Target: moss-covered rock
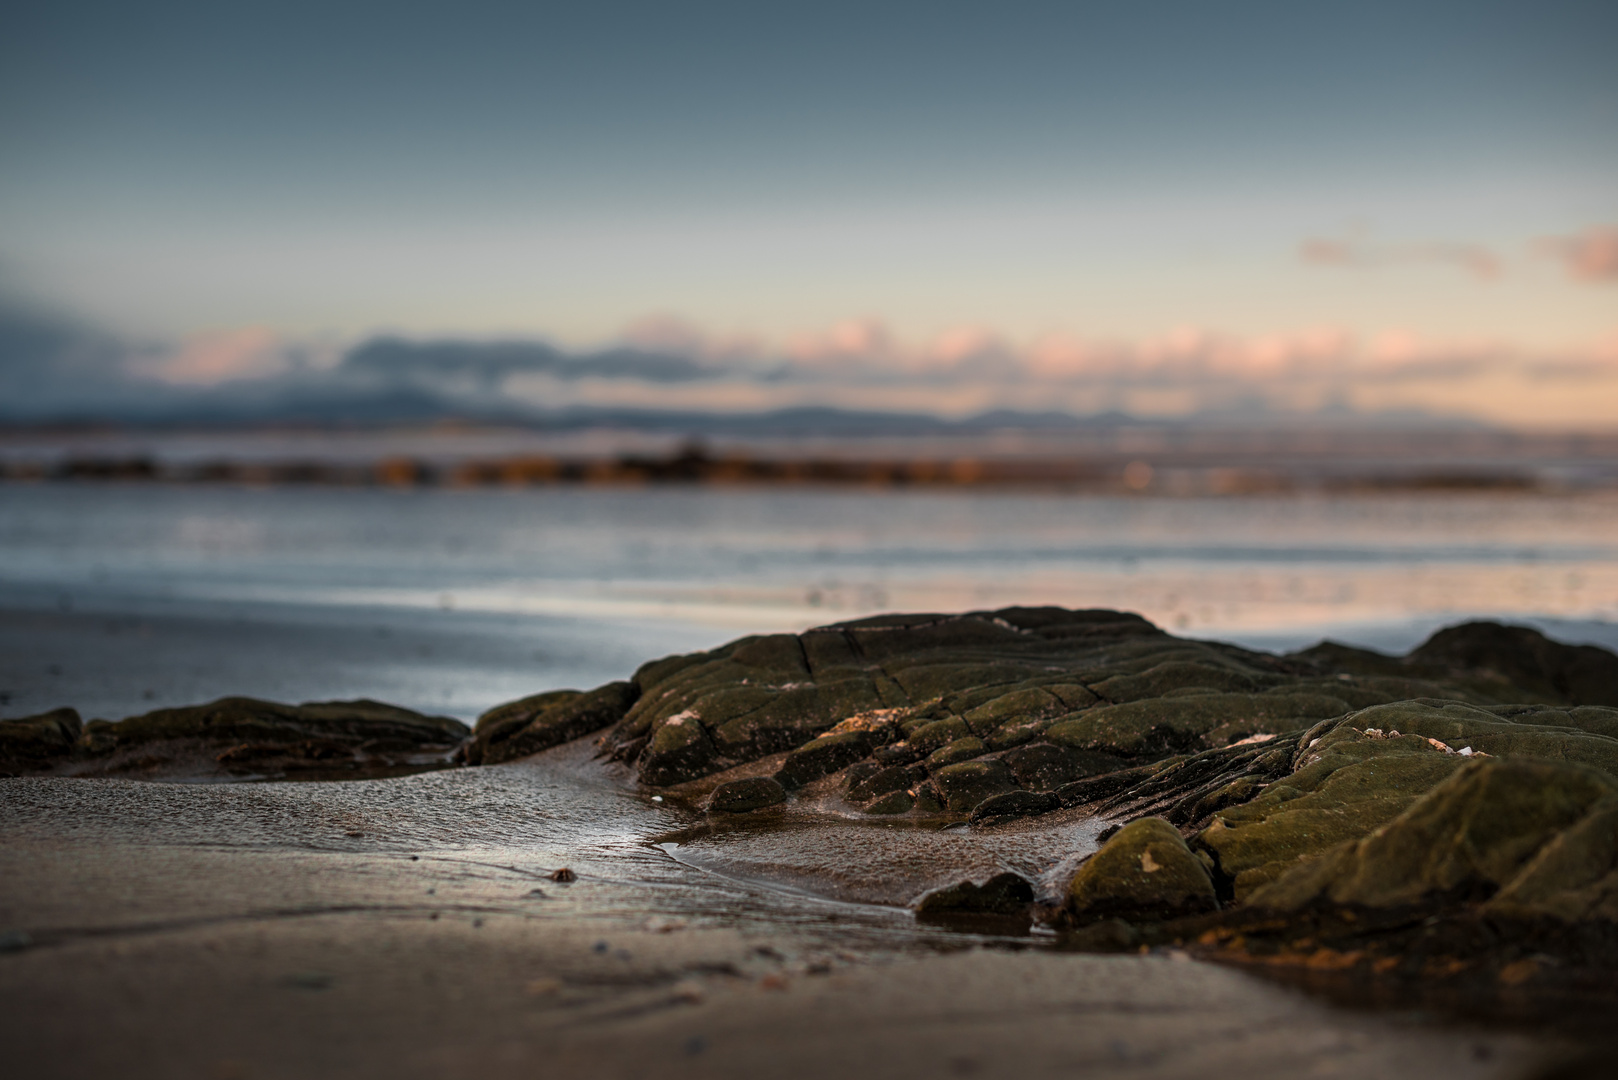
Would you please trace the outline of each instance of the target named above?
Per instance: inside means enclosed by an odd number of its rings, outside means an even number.
[[[1005,872],[993,876],[980,884],[968,880],[927,892],[912,905],[918,915],[955,914],[988,915],[1014,915],[1026,912],[1035,897],[1031,883],[1019,875],[1011,872]]]
[[[469,734],[467,726],[451,718],[430,716],[370,700],[322,702],[292,705],[241,697],[227,697],[204,705],[158,710],[116,722],[93,720],[85,725],[82,738],[86,750],[97,754],[155,741],[199,739],[220,742],[294,742],[313,737],[365,744],[371,749],[456,748]]]
[[[871,737],[864,731],[846,731],[822,736],[807,743],[786,756],[776,775],[778,780],[790,791],[836,772],[864,758],[871,750]]]
[[[79,714],[72,708],[62,708],[38,715],[0,720],[0,775],[10,775],[49,768],[57,762],[72,756],[83,729]]]
[[[848,796],[851,801],[863,803],[895,791],[905,791],[927,779],[928,773],[926,767],[919,765],[895,766],[880,769],[851,786],[848,791]]]
[[[1076,749],[1133,756],[1155,754],[1159,756],[1225,745],[1254,734],[1286,732],[1351,711],[1347,703],[1336,697],[1315,694],[1206,692],[1165,696],[1089,710],[1053,724],[1044,735],[1049,741]]]
[[[621,681],[607,684],[586,693],[568,690],[547,692],[497,707],[479,717],[467,754],[468,764],[493,764],[527,756],[600,730],[620,721],[638,698],[638,688],[631,682]]]
[[[1500,655],[1528,631],[1510,628],[1503,636],[1486,628],[1444,633],[1403,659],[1329,643],[1282,658],[1216,643],[1177,640],[1131,614],[1051,608],[1012,608],[961,615],[892,615],[837,624],[797,634],[745,638],[705,653],[644,664],[634,678],[641,695],[605,739],[609,753],[637,764],[642,779],[676,774],[655,750],[657,730],[673,717],[695,715],[710,739],[712,754],[688,756],[681,780],[801,747],[857,714],[891,710],[897,717],[892,736],[871,739],[867,752],[880,766],[908,765],[966,738],[981,739],[989,754],[1042,744],[1105,757],[1063,780],[1049,767],[1023,771],[1034,790],[1083,779],[1107,764],[1117,770],[1293,731],[1361,709],[1428,696],[1486,709],[1526,703],[1572,713],[1600,702],[1609,673],[1618,679],[1618,659],[1602,650],[1572,649],[1534,636],[1509,664]]]
[[[1550,839],[1485,906],[1489,914],[1511,918],[1548,917],[1569,924],[1596,921],[1618,925],[1618,798],[1605,797],[1592,804],[1582,818]]]
[[[1060,799],[1053,793],[1041,793],[1024,790],[1014,790],[991,796],[978,804],[972,811],[970,820],[972,824],[990,825],[1051,812],[1061,806]]]
[[[779,782],[769,777],[755,777],[729,781],[718,785],[710,795],[706,806],[710,812],[729,813],[744,813],[781,804],[787,800],[787,792]]]
[[[1010,769],[1000,760],[986,759],[949,765],[935,771],[932,777],[946,808],[953,812],[968,813],[988,798],[1015,789],[1016,785]]]
[[[1161,818],[1145,818],[1127,824],[1080,866],[1068,889],[1068,913],[1074,924],[1083,925],[1111,918],[1135,921],[1168,919],[1214,910],[1218,906],[1214,886],[1203,863],[1191,852],[1175,828]]]
[[[982,739],[969,736],[954,741],[935,751],[926,758],[925,765],[929,770],[937,770],[943,767],[977,758],[988,752],[988,748]]]
[[[1001,758],[1011,770],[1019,786],[1030,791],[1039,792],[1054,791],[1066,784],[1084,777],[1112,772],[1127,767],[1129,761],[1121,756],[1090,751],[1080,751],[1044,741],[1022,745],[1003,754]]]
[[[716,755],[712,741],[695,712],[686,712],[666,719],[658,728],[642,760],[641,775],[646,782],[655,785],[677,784],[709,772]]]
[[[915,807],[916,801],[908,791],[899,790],[889,792],[874,800],[865,807],[865,812],[873,815],[888,816],[908,813]]]
[[[1613,868],[1597,865],[1609,846],[1596,838],[1618,796],[1618,782],[1598,770],[1557,763],[1486,758],[1468,761],[1393,819],[1362,838],[1343,843],[1317,859],[1296,867],[1251,896],[1252,907],[1293,912],[1317,904],[1371,908],[1411,907],[1437,899],[1459,901],[1485,899],[1513,885],[1543,848],[1589,818],[1588,830],[1563,849],[1563,856],[1551,856],[1510,895],[1520,906],[1584,887]]]
[[[1212,852],[1237,901],[1245,900],[1255,889],[1285,872],[1300,860],[1319,855],[1341,842],[1361,838],[1398,815],[1468,760],[1458,754],[1445,754],[1417,735],[1378,739],[1343,724],[1314,744],[1300,769],[1266,787],[1252,800],[1216,812],[1213,822],[1196,837],[1197,845]]]

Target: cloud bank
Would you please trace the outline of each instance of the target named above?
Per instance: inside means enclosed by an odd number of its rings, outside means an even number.
[[[986,414],[1029,417],[1127,415],[1147,420],[1198,418],[1205,422],[1370,422],[1379,417],[1470,419],[1512,427],[1611,429],[1618,421],[1618,337],[1559,352],[1529,351],[1499,341],[1437,341],[1395,333],[1368,338],[1331,327],[1258,338],[1189,330],[1146,341],[1106,341],[1061,334],[1016,341],[983,328],[963,327],[925,342],[905,342],[875,319],[857,319],[775,343],[713,334],[669,318],[638,323],[607,347],[574,351],[544,341],[373,337],[346,346],[285,340],[260,327],[216,332],[170,346],[124,341],[89,327],[10,307],[0,309],[0,418],[11,422],[118,421],[194,423],[292,422],[331,423],[414,422],[454,417],[491,422],[544,423],[617,416],[766,414],[791,409],[908,415],[954,420]],[[1606,274],[1599,238],[1570,256],[1585,274]]]

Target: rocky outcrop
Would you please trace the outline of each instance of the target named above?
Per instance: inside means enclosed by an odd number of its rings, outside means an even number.
[[[633,682],[619,681],[586,692],[559,690],[538,694],[496,707],[479,717],[462,759],[468,764],[495,764],[524,757],[595,732],[621,720],[640,694]]]
[[[1076,807],[1124,826],[1078,868],[1059,904],[1041,908],[1072,933],[1076,947],[1119,948],[1169,941],[1226,952],[1275,945],[1278,956],[1330,937],[1351,955],[1390,926],[1447,926],[1461,918],[1537,928],[1528,937],[1554,953],[1555,926],[1618,926],[1618,801],[1618,657],[1602,649],[1559,645],[1525,629],[1478,622],[1443,631],[1404,658],[1328,643],[1286,657],[1173,638],[1129,614],[1045,608],[940,616],[894,616],[742,641],[705,653],[659,661],[636,673],[640,699],[600,740],[603,752],[634,765],[643,784],[691,785],[708,775],[779,755],[775,778],[791,799],[839,798],[867,814],[964,818],[986,827]],[[917,908],[932,913],[977,905],[980,886],[964,883],[929,895]]]
[[[93,720],[79,727],[77,714],[67,710],[0,724],[0,744],[21,767],[10,767],[16,772],[168,779],[298,778],[311,779],[379,777],[446,766],[469,733],[465,725],[451,718],[430,716],[372,701],[323,702],[291,705],[233,696],[200,706],[158,710],[117,722]]]
[[[642,782],[657,787],[678,785],[785,752],[775,777],[791,792],[846,771],[845,798],[875,813],[975,813],[998,819],[1110,799],[1119,807],[1157,792],[1155,811],[1186,827],[1224,807],[1246,803],[1290,769],[1290,756],[1265,743],[1362,710],[1416,700],[1464,710],[1484,749],[1507,736],[1532,740],[1519,713],[1487,715],[1477,710],[1539,708],[1534,725],[1572,727],[1593,735],[1591,703],[1618,702],[1618,659],[1602,650],[1558,645],[1530,630],[1477,623],[1442,632],[1404,659],[1331,644],[1284,657],[1172,637],[1132,614],[1052,608],[1014,608],[963,615],[888,616],[826,626],[800,634],[745,638],[711,651],[655,661],[636,672],[634,702],[601,741],[605,753],[634,765]],[[1460,730],[1429,717],[1432,723],[1434,739]],[[1484,719],[1506,725],[1491,733],[1476,726]],[[1520,640],[1529,644],[1522,657],[1511,651]]]

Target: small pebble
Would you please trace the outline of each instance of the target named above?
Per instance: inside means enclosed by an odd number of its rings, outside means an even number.
[[[671,993],[674,999],[681,1002],[692,1004],[700,1004],[705,998],[705,991],[702,985],[694,980],[682,980],[671,986]]]
[[[763,975],[758,984],[761,990],[784,991],[789,987],[789,979],[785,974],[773,972]]]
[[[537,997],[549,996],[560,992],[563,987],[562,981],[554,977],[543,977],[528,981],[525,985],[524,991],[527,995]]]
[[[553,871],[550,875],[550,879],[555,882],[562,883],[569,883],[575,881],[577,877],[576,873],[569,868],[564,867]]]
[[[598,954],[605,954],[609,949],[609,944],[605,941],[598,941],[592,946],[592,951]]]

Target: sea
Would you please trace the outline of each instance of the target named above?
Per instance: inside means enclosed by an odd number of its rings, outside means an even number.
[[[716,646],[741,635],[789,631],[890,611],[952,612],[1047,604],[1132,610],[1177,634],[1284,652],[1327,638],[1400,654],[1440,627],[1481,617],[1535,626],[1559,640],[1618,647],[1618,493],[1386,492],[1185,497],[1051,492],[675,486],[405,489],[95,481],[0,482],[0,717],[24,716],[64,705],[107,720],[237,694],[291,701],[371,698],[470,721],[495,704],[546,689],[589,686],[628,676],[647,659]]]

